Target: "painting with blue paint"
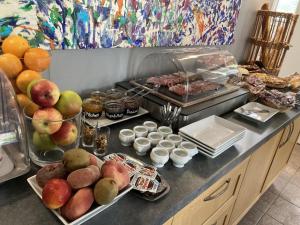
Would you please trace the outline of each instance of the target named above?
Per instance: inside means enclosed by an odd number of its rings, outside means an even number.
[[[211,45],[225,45],[232,44],[234,40],[234,33],[242,0],[119,0],[0,0],[0,39],[4,38],[10,34],[19,34],[28,39],[33,46],[38,46],[47,49],[51,48],[60,49],[92,48],[139,47],[172,46]]]

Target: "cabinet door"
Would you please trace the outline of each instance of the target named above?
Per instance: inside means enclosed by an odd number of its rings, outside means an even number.
[[[230,217],[230,215],[232,211],[235,199],[233,196],[232,198],[225,203],[223,207],[222,207],[213,215],[202,225],[228,225]]]
[[[235,204],[230,220],[230,224],[236,224],[246,213],[251,207],[257,199],[260,193],[266,177],[273,158],[282,135],[282,131],[276,135],[264,144],[256,151],[251,155],[249,163],[239,192]]]
[[[171,218],[162,225],[172,225],[173,217]]]
[[[207,190],[176,214],[174,217],[172,225],[197,225],[202,224],[212,215],[220,208],[230,199],[235,196],[239,189],[241,181],[245,172],[246,167],[249,159],[247,159],[226,175],[220,179]]]
[[[285,132],[288,135],[283,135],[282,139],[277,150],[273,160],[264,185],[263,190],[264,192],[269,187],[280,172],[285,166],[287,163],[289,159],[293,149],[297,141],[299,135],[300,127],[300,117],[286,127]]]

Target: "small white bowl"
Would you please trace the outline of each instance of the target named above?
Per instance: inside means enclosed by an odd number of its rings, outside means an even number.
[[[172,141],[166,140],[162,140],[158,143],[157,147],[161,147],[169,151],[170,154],[172,150],[175,149],[175,145]]]
[[[135,134],[135,135],[137,138],[142,137],[147,137],[148,131],[148,129],[144,126],[135,126],[133,130],[134,130]]]
[[[168,162],[169,158],[169,151],[163,148],[159,147],[154,147],[156,148],[153,148],[150,154],[150,157],[152,161],[152,163],[155,167],[159,168],[163,167],[166,162]]]
[[[190,156],[191,157],[192,157],[197,154],[198,154],[199,151],[198,150],[197,146],[194,144],[190,142],[186,141],[182,142],[179,146],[179,148],[181,148],[187,150]]]
[[[136,139],[135,140],[133,146],[136,151],[136,154],[142,156],[146,155],[147,151],[151,148],[151,143],[149,139],[148,138],[140,137]]]
[[[152,132],[148,134],[148,138],[150,141],[152,145],[152,146],[156,146],[159,142],[159,141],[163,140],[163,138],[162,134],[161,134],[158,132]]]
[[[119,133],[119,140],[121,141],[121,145],[125,146],[129,146],[134,142],[135,138],[135,134],[133,130],[127,129],[122,129]]]
[[[168,135],[173,133],[172,129],[169,127],[165,126],[161,126],[158,128],[158,132],[162,134],[164,138],[168,136]]]
[[[181,136],[174,134],[169,134],[166,139],[167,140],[171,141],[176,145],[174,146],[178,147],[182,141],[183,140]]]
[[[190,158],[188,151],[184,149],[178,148],[177,148],[173,150],[170,156],[173,162],[173,165],[178,168],[182,168],[187,162],[191,160],[191,156]]]
[[[152,121],[146,121],[143,123],[143,127],[144,125],[148,130],[148,132],[153,132],[157,131],[157,123],[156,123]]]

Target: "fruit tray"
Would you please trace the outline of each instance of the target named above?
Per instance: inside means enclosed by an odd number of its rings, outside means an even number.
[[[59,211],[59,209],[57,210],[51,210],[63,224],[68,225],[77,225],[81,224],[85,222],[96,215],[101,212],[115,203],[130,191],[133,188],[130,184],[126,189],[122,190],[112,202],[106,205],[95,206],[91,208],[88,212],[79,218],[71,222],[67,221],[66,219],[62,217]],[[27,181],[31,187],[33,189],[40,199],[42,199],[42,189],[38,184],[36,181],[36,175],[33,176],[28,178]],[[98,165],[99,165],[103,164],[102,160],[98,160]]]

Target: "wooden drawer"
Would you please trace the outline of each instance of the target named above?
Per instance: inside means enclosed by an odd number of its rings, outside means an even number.
[[[249,159],[247,159],[239,165],[226,175],[220,179],[207,190],[189,204],[175,215],[173,221],[172,225],[197,225],[202,224],[231,198],[236,195],[241,183],[241,181],[244,175],[246,167],[248,163]]]
[[[225,203],[223,207],[222,207],[206,221],[203,225],[228,225],[230,217],[234,204],[235,199],[234,196],[232,198]]]

